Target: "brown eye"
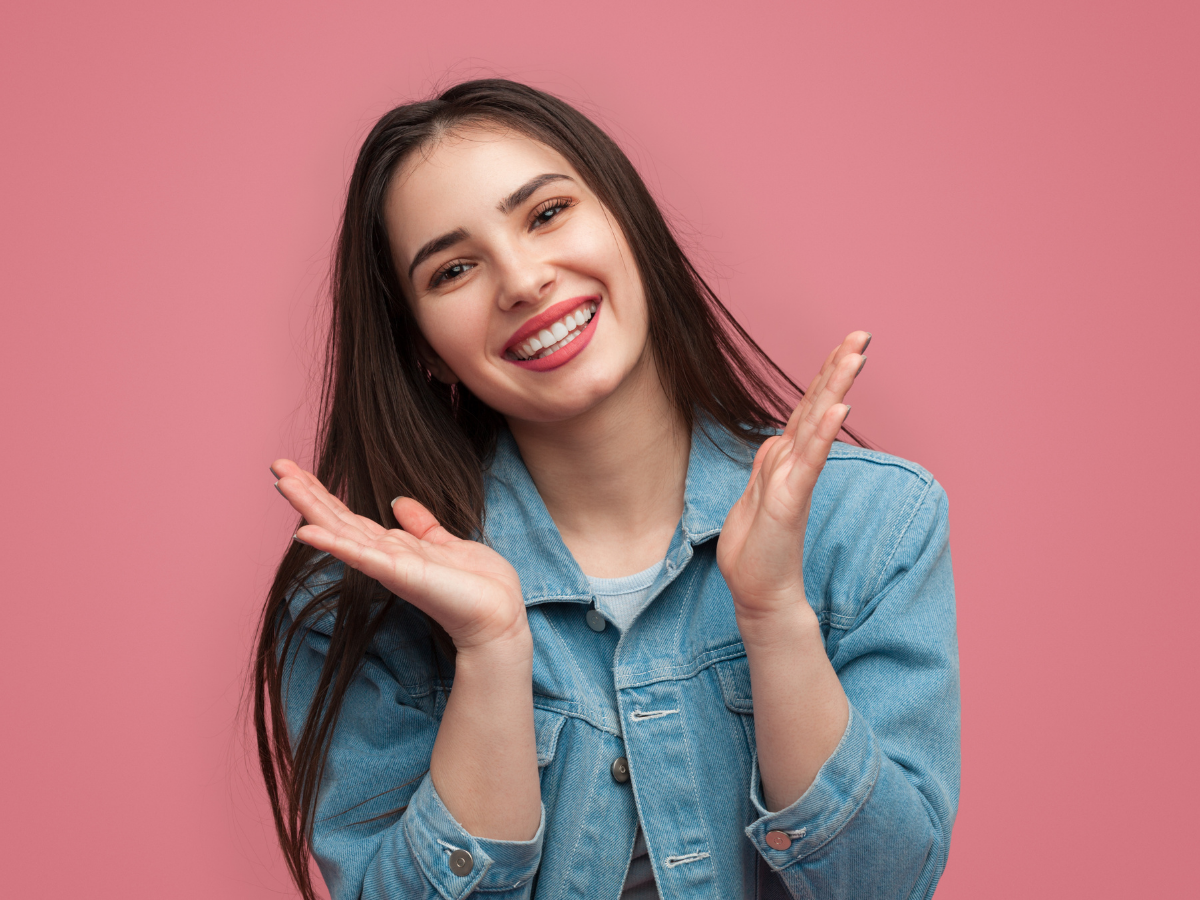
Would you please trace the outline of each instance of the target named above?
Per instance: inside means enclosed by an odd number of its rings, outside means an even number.
[[[430,288],[435,288],[448,281],[457,279],[473,268],[473,264],[462,261],[453,261],[437,271],[432,278],[430,284]]]
[[[534,212],[532,217],[531,228],[536,228],[547,223],[555,217],[562,211],[574,205],[574,201],[564,198],[551,200],[539,206]]]

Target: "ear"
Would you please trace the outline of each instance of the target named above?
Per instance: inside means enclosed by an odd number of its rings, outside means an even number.
[[[426,366],[436,379],[448,385],[458,383],[459,379],[446,363],[436,353],[422,334],[418,333],[417,338],[417,349],[422,363]]]

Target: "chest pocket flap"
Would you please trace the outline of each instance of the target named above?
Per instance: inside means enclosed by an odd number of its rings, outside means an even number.
[[[724,702],[727,708],[734,712],[745,714],[753,714],[753,708],[750,675],[748,660],[744,655],[733,659],[720,662],[715,665]]]
[[[534,711],[535,736],[537,756],[537,763],[540,768],[546,766],[554,757],[559,735],[563,727],[566,717],[559,713],[545,710],[535,706]]]

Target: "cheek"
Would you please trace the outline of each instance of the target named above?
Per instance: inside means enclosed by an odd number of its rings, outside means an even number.
[[[626,271],[633,271],[632,257],[625,257],[628,252],[616,231],[616,225],[602,218],[590,218],[584,226],[570,231],[568,245],[564,248],[577,266],[604,280],[621,280],[626,278]]]
[[[460,375],[462,370],[470,367],[473,362],[482,360],[486,346],[488,320],[486,314],[482,316],[464,304],[446,303],[433,310],[425,310],[417,316],[418,325],[423,335],[436,354]]]

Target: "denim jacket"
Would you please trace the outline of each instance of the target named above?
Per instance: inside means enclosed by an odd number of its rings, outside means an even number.
[[[840,743],[803,796],[781,811],[765,810],[756,760],[752,685],[730,593],[715,562],[715,545],[726,514],[747,484],[753,452],[720,428],[697,426],[690,451],[684,509],[648,604],[623,635],[612,625],[597,633],[584,620],[593,599],[585,576],[561,540],[509,433],[503,432],[486,476],[485,538],[519,573],[534,643],[533,698],[543,814],[537,832],[528,842],[492,840],[467,834],[442,803],[427,772],[451,674],[433,664],[426,624],[411,606],[395,604],[347,695],[334,735],[315,816],[312,849],[334,900],[465,897],[618,900],[640,818],[659,891],[663,898],[929,898],[945,866],[959,792],[959,684],[946,494],[923,468],[891,456],[836,443],[814,491],[803,554],[806,597],[819,618],[826,651],[850,702],[849,722]],[[327,651],[330,614],[310,628],[292,656],[285,703],[293,735],[302,723]],[[293,615],[340,575],[340,563],[325,570],[291,598]],[[450,864],[456,849],[471,853],[471,871],[459,875]],[[627,759],[629,778],[620,783],[610,768],[619,757]]]

